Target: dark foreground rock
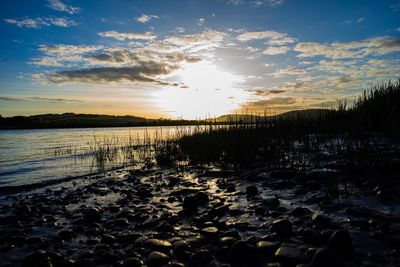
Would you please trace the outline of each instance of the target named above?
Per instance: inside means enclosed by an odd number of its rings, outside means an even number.
[[[399,266],[399,216],[385,214],[367,207],[361,208],[351,200],[351,196],[343,194],[335,198],[323,190],[326,186],[319,171],[309,175],[299,172],[280,169],[257,169],[250,172],[227,172],[200,167],[188,167],[183,171],[155,169],[151,170],[124,170],[111,172],[101,176],[88,177],[79,182],[62,184],[26,193],[0,196],[0,266],[44,267],[117,266],[181,267],[220,266],[256,267],[275,266],[350,266]]]

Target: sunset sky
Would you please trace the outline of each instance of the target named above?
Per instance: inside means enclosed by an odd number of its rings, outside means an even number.
[[[153,118],[163,117],[174,118],[181,117],[189,119],[247,111],[276,113],[296,109],[331,107],[337,100],[347,98],[350,103],[360,91],[368,88],[377,82],[400,78],[400,1],[380,0],[349,0],[345,1],[289,0],[111,0],[82,1],[74,0],[2,0],[0,4],[0,115],[5,116],[71,112],[145,116]]]

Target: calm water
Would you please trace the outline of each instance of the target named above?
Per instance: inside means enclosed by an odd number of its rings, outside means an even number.
[[[93,145],[96,137],[96,141],[109,140],[118,140],[119,145],[130,138],[142,139],[145,134],[151,138],[158,134],[162,133],[163,138],[167,138],[179,129],[176,127],[127,127],[125,128],[94,128],[72,129],[46,129],[24,130],[6,130],[0,131],[0,187],[29,184],[50,180],[93,173],[99,171],[92,157],[87,156],[88,152]],[[124,163],[120,161],[107,164],[107,168],[115,167]]]

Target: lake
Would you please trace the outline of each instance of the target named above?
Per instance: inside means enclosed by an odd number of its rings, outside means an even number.
[[[91,128],[69,129],[44,129],[22,130],[4,130],[0,131],[0,187],[8,186],[27,185],[62,178],[89,174],[99,172],[99,167],[89,154],[95,143],[109,142],[112,146],[117,144],[120,146],[125,143],[141,140],[146,136],[151,139],[157,136],[164,139],[169,137],[181,130],[189,130],[193,128],[189,126],[172,127],[170,126],[162,127],[159,126],[155,127],[134,127],[112,128]],[[117,159],[102,166],[106,169],[117,167],[130,163],[126,158],[117,157]]]

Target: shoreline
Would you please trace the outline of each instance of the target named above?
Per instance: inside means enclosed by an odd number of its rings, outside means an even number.
[[[76,179],[69,187],[62,184],[54,185],[29,195],[17,194],[5,196],[11,203],[0,203],[0,240],[1,266],[35,266],[41,262],[49,262],[54,266],[92,266],[106,263],[112,266],[195,266],[263,266],[308,264],[312,266],[328,266],[333,262],[338,266],[389,266],[395,266],[400,263],[399,256],[395,249],[400,241],[398,226],[399,215],[379,212],[369,204],[362,207],[356,199],[371,195],[364,188],[349,187],[346,192],[344,187],[332,188],[332,181],[344,181],[345,173],[321,169],[305,172],[263,166],[252,170],[215,169],[196,166],[189,166],[181,170],[171,169],[136,170],[120,169],[107,172],[103,175]],[[393,199],[392,204],[397,205],[399,199]],[[319,261],[326,265],[315,265]]]

